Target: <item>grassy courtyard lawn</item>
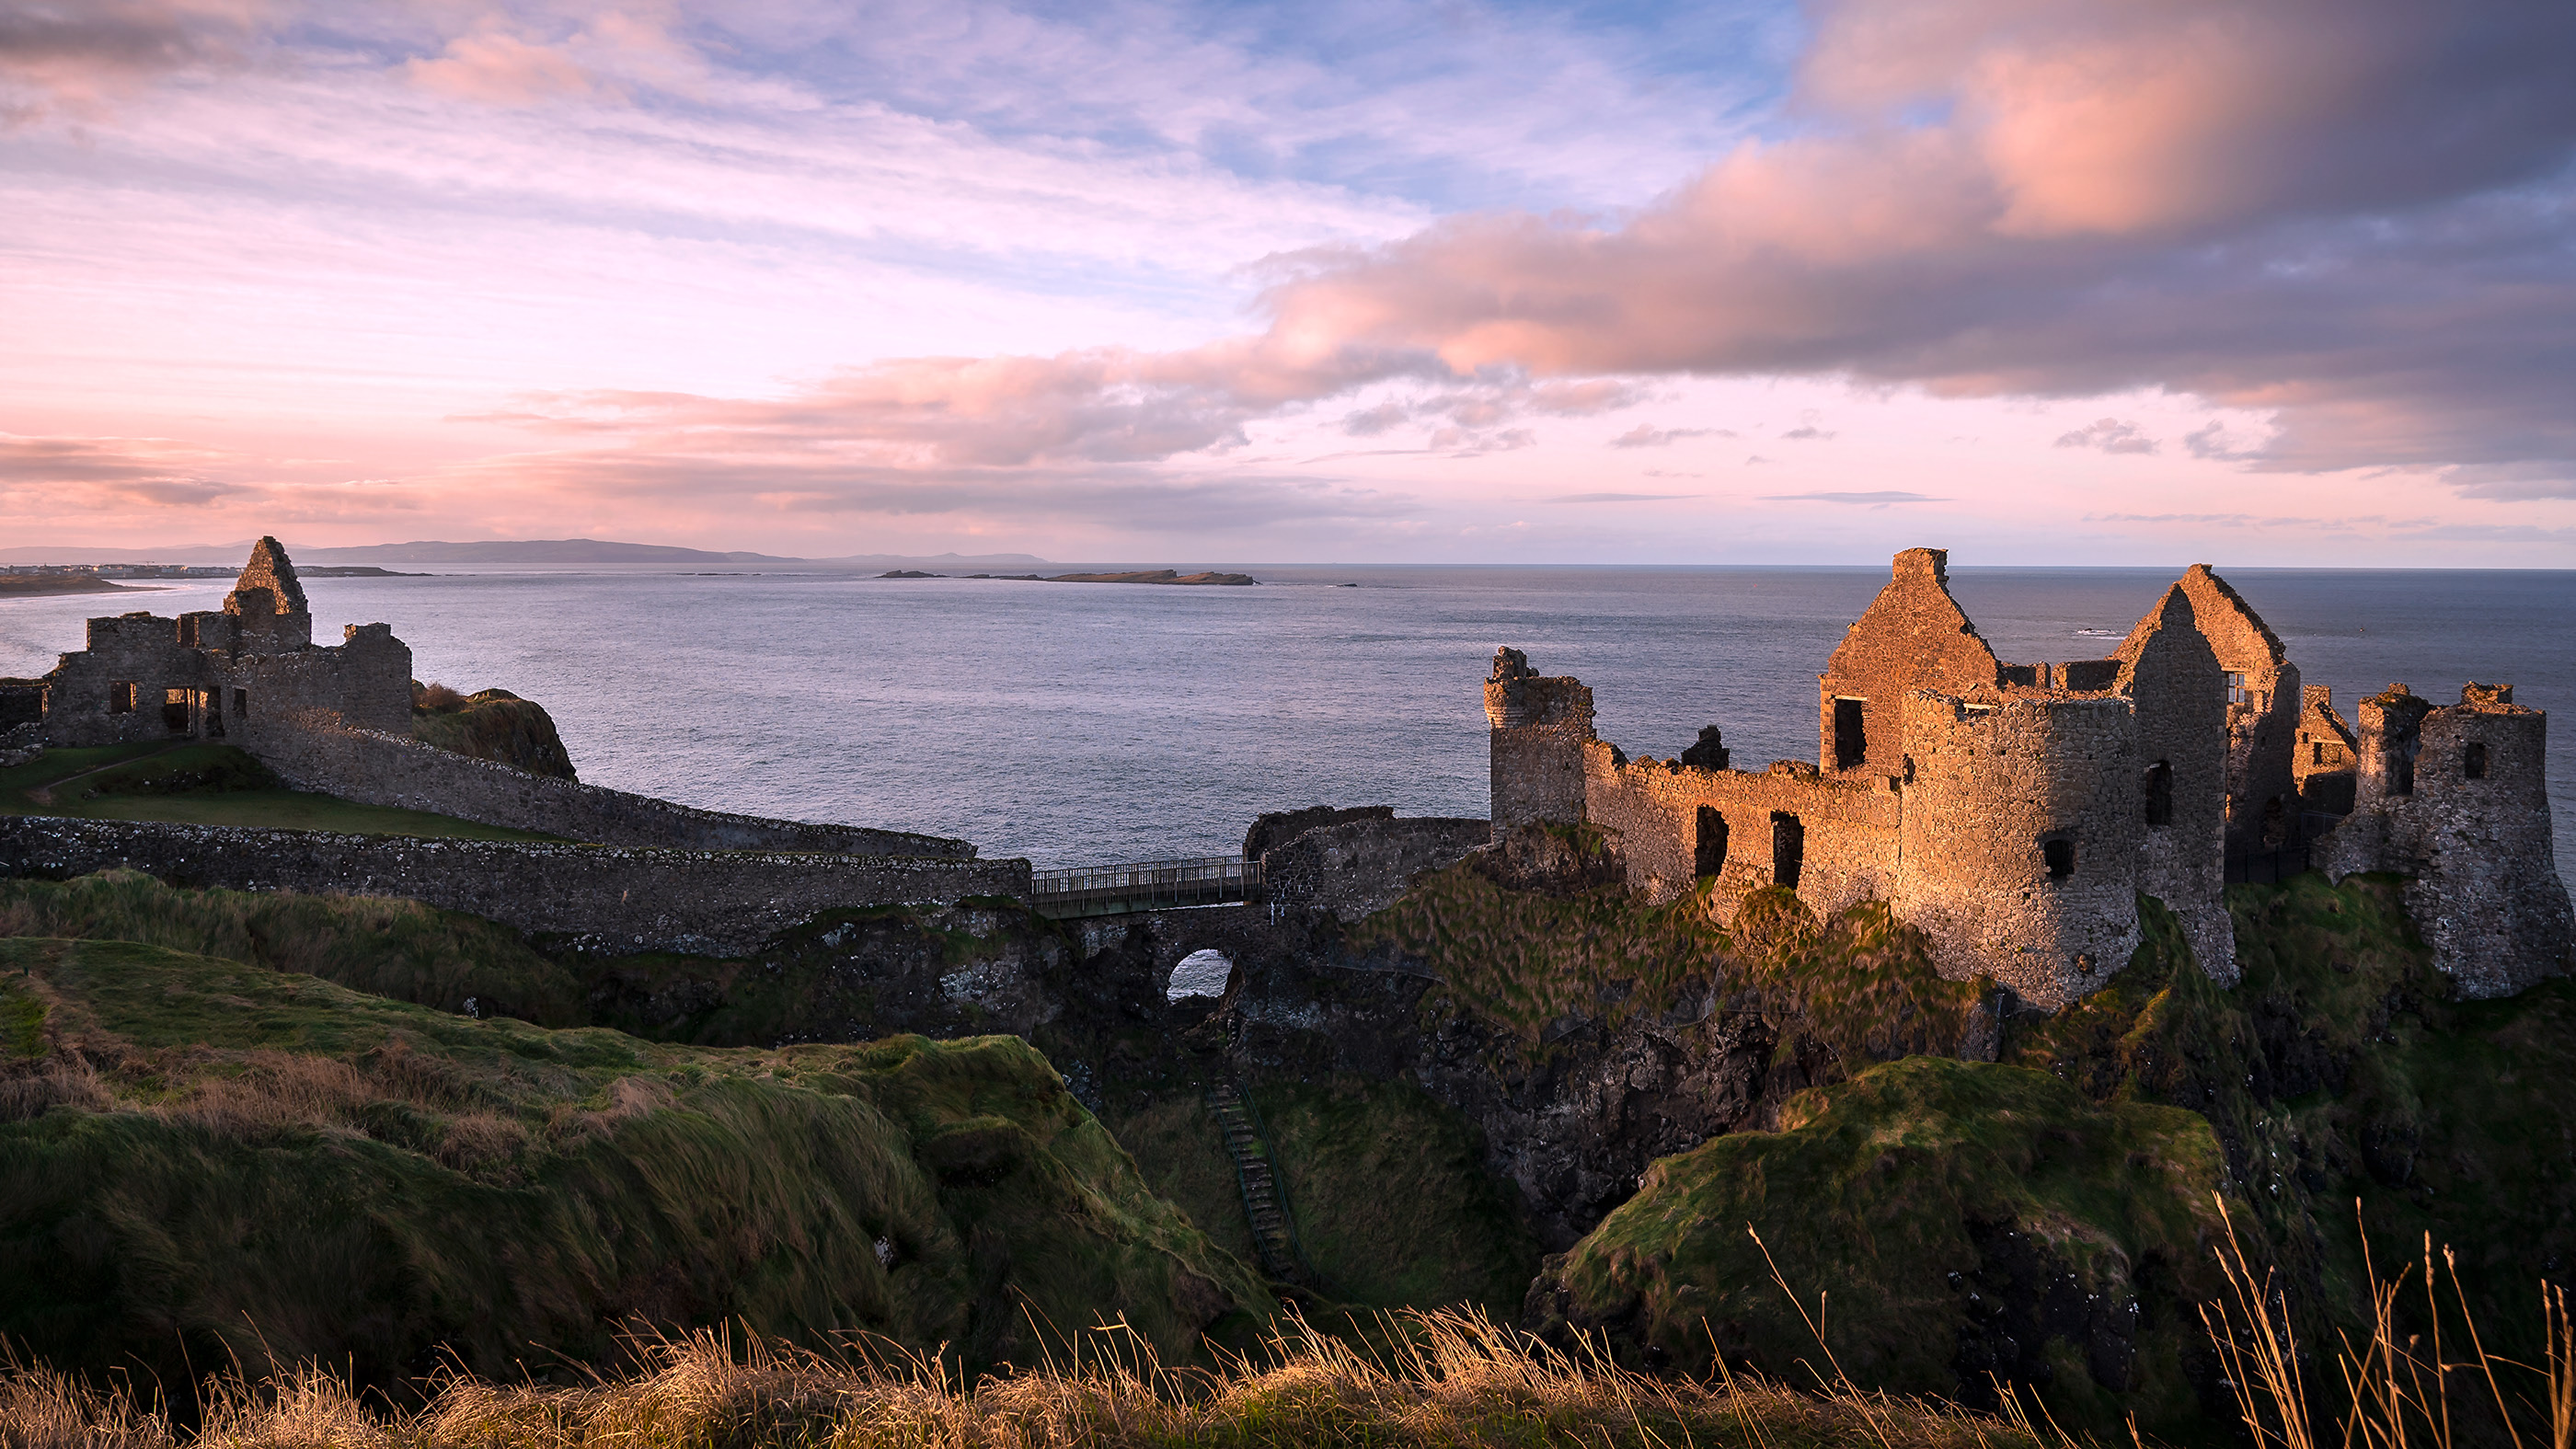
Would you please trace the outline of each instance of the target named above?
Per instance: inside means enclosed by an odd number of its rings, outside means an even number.
[[[194,741],[51,750],[30,763],[0,770],[0,815],[31,815],[330,831],[363,834],[518,841],[546,840],[554,837],[415,810],[359,804],[327,795],[289,789],[251,756],[233,747]]]

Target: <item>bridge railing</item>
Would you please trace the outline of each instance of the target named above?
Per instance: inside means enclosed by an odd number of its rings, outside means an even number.
[[[1033,872],[1031,903],[1040,913],[1057,918],[1247,901],[1259,893],[1261,864],[1232,855],[1107,865],[1042,869]]]

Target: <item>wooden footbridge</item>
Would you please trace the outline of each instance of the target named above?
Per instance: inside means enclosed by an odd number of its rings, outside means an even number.
[[[1261,863],[1230,855],[1033,871],[1032,907],[1040,914],[1060,919],[1244,902],[1259,898]]]

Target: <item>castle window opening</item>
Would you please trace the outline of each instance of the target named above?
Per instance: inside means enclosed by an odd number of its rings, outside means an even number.
[[[1866,762],[1867,744],[1864,721],[1864,700],[1858,698],[1838,697],[1834,700],[1833,731],[1835,767],[1842,770],[1855,768]]]
[[[2467,779],[2483,779],[2487,777],[2487,748],[2483,742],[2472,741],[2465,744],[2463,752],[2463,776]]]
[[[185,734],[189,731],[190,691],[177,688],[164,690],[164,701],[162,707],[162,718],[166,728],[172,733]]]
[[[247,718],[247,689],[238,687],[232,690],[232,712],[236,718]]]
[[[1799,886],[1803,866],[1804,826],[1799,816],[1788,812],[1774,811],[1772,815],[1773,831],[1773,875],[1775,884],[1794,890]]]
[[[1702,805],[1697,808],[1694,852],[1695,876],[1704,879],[1716,877],[1723,871],[1728,850],[1728,826],[1722,813],[1713,807]]]
[[[2241,672],[2230,671],[2225,673],[2226,699],[2228,704],[2250,703],[2251,695],[2246,686],[2246,675]]]
[[[2145,771],[2143,782],[2144,804],[2144,823],[2152,828],[2170,825],[2173,811],[2173,772],[2169,762],[2159,761]]]
[[[131,713],[135,711],[139,692],[138,685],[132,682],[118,682],[109,684],[109,713]]]
[[[2312,765],[2321,765],[2325,764],[2324,749],[2323,741],[2312,741],[2310,745]]]
[[[2046,839],[2042,842],[2042,853],[2049,877],[2053,880],[2065,880],[2073,874],[2075,866],[2075,845],[2071,838],[2060,836]]]
[[[2414,762],[2411,753],[2404,750],[2391,750],[2386,756],[2387,793],[2393,796],[2411,796],[2414,782]]]
[[[2261,840],[2266,849],[2278,849],[2287,843],[2288,815],[2283,797],[2275,796],[2266,802],[2262,817]]]

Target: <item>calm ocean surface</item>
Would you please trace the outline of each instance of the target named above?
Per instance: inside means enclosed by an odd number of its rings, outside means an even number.
[[[307,580],[319,641],[336,641],[341,623],[384,620],[412,646],[420,679],[520,692],[553,712],[584,780],[711,808],[935,832],[1049,865],[1231,852],[1256,812],[1314,804],[1393,803],[1402,814],[1482,815],[1487,802],[1482,680],[1496,644],[1520,646],[1545,674],[1574,673],[1594,688],[1601,734],[1634,754],[1675,754],[1707,723],[1721,724],[1738,767],[1815,754],[1815,675],[1886,576],[1884,568],[1352,568],[1255,568],[1261,588],[1195,588],[607,571]],[[2550,753],[2562,870],[2576,851],[2567,788],[2576,741],[2576,572],[2230,570],[2226,575],[2284,638],[2307,683],[2329,684],[2348,719],[2355,699],[2400,679],[2442,704],[2468,679],[2514,683],[2519,701],[2559,714]],[[2000,655],[2018,663],[2104,655],[2181,569],[1956,569],[1952,590]],[[81,642],[84,617],[126,607],[166,614],[219,605],[225,581],[117,598],[95,595],[0,601],[0,675],[38,675]]]

